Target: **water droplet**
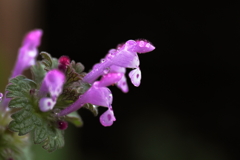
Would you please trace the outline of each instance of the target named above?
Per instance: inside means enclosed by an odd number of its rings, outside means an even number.
[[[111,102],[113,98],[112,94],[111,95],[110,93],[108,98]]]
[[[101,59],[101,61],[99,62],[104,63],[105,61],[105,59]]]
[[[4,94],[0,93],[0,103],[2,101],[3,95]]]
[[[59,117],[58,116],[61,110],[57,108],[53,110],[53,113],[55,117]]]
[[[105,68],[103,71],[104,74],[108,74],[110,70],[110,68]]]

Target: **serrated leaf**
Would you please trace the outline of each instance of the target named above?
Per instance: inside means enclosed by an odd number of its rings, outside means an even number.
[[[10,84],[6,87],[6,92],[7,90],[6,97],[8,98],[12,98],[13,101],[11,102],[10,100],[9,104],[9,107],[16,108],[20,108],[27,102],[26,97],[27,99],[30,95],[30,91],[31,89],[35,89],[37,86],[35,82],[23,76],[18,76],[10,80]],[[19,102],[19,105],[16,104]]]
[[[10,108],[22,108],[26,106],[29,102],[28,98],[23,97],[21,98],[13,98],[9,103]]]
[[[95,116],[99,115],[98,114],[98,109],[96,105],[93,105],[89,103],[88,103],[83,106],[83,107],[91,111],[94,115]]]
[[[49,128],[48,131],[48,137],[44,143],[44,145],[42,147],[50,152],[52,152],[56,150],[56,149],[64,146],[64,142],[63,131],[59,130],[55,128]]]
[[[58,130],[54,124],[56,120],[52,118],[50,113],[43,112],[39,112],[38,104],[30,95],[30,89],[35,89],[37,84],[33,81],[28,79],[23,76],[19,76],[11,79],[11,83],[7,88],[7,97],[11,99],[9,103],[10,108],[19,108],[21,109],[11,115],[12,119],[13,119],[8,126],[9,129],[14,132],[18,132],[18,135],[21,136],[31,132],[33,132],[33,136],[34,142],[38,144],[43,142],[43,148],[47,149],[50,152],[55,150],[60,147],[62,147],[64,143],[63,132]]]
[[[39,144],[43,142],[43,141],[47,139],[47,130],[44,125],[44,127],[42,126],[38,126],[40,127],[36,127],[36,129],[34,131],[34,137],[33,135],[34,139],[34,143],[36,144]]]
[[[16,84],[20,81],[26,78],[25,76],[21,75],[18,76],[13,78],[8,81],[11,83]]]
[[[25,89],[21,90],[21,88],[20,87],[12,84],[11,84],[7,86],[6,89],[8,91],[6,95],[7,98],[20,97],[24,97],[25,93],[23,90]]]
[[[69,114],[68,114],[65,119],[66,120],[69,122],[70,122],[76,126],[77,127],[81,127],[83,124],[83,122],[80,116],[77,112],[73,112]]]
[[[42,63],[45,67],[44,69],[48,71],[49,70],[51,69],[52,65],[52,58],[50,54],[46,52],[41,52],[40,55],[42,56],[43,60],[41,61]]]
[[[38,84],[40,84],[44,78],[45,74],[46,74],[46,70],[44,70],[44,66],[45,65],[41,64],[42,63],[38,61],[35,66],[34,64],[31,68],[31,73],[34,81]]]
[[[15,132],[19,132],[18,133],[19,136],[24,135],[28,133],[34,129],[35,127],[32,120],[32,115],[29,111],[22,109],[24,110],[21,110],[12,115],[12,117],[14,120],[10,122],[9,127],[9,129]]]
[[[9,127],[10,131],[18,132],[18,135],[21,136],[33,131],[33,139],[35,144],[38,144],[43,143],[43,148],[51,152],[63,146],[64,145],[64,141],[63,132],[55,127],[54,125],[49,125],[49,121],[48,123],[43,117],[41,117],[35,113],[33,109],[25,109],[25,108],[17,112],[12,115],[13,121],[10,122]],[[31,108],[33,107],[31,106],[27,106]]]

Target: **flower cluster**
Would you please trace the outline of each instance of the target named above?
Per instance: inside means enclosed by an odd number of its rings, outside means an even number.
[[[113,112],[112,105],[112,92],[106,87],[116,83],[119,88],[124,92],[128,92],[128,87],[125,76],[126,68],[134,68],[129,74],[129,76],[133,85],[138,87],[140,85],[141,77],[140,62],[137,53],[143,53],[150,52],[156,48],[149,42],[145,40],[129,40],[124,44],[116,48],[118,49],[111,49],[104,59],[101,59],[101,62],[94,65],[93,70],[86,75],[83,79],[83,81],[92,84],[91,88],[82,95],[79,98],[75,103],[60,112],[59,116],[66,115],[78,109],[88,102],[95,105],[100,106],[108,107],[108,109],[105,113],[100,116],[100,121],[103,126],[111,126],[116,119]],[[103,76],[100,81],[95,81],[99,76]]]
[[[128,92],[128,86],[125,74],[126,72],[126,68],[132,68],[133,70],[129,72],[129,77],[133,85],[137,87],[140,85],[141,77],[140,62],[138,57],[138,53],[140,54],[150,52],[156,48],[151,43],[146,40],[129,40],[125,43],[117,46],[117,48],[109,50],[108,54],[98,63],[94,65],[92,70],[81,79],[81,83],[86,83],[90,86],[84,93],[80,94],[78,99],[76,101],[60,110],[57,116],[59,117],[63,117],[77,110],[86,104],[91,104],[93,105],[107,107],[107,111],[100,116],[100,121],[103,126],[111,126],[116,119],[113,112],[112,105],[113,95],[107,86],[115,84],[119,88],[125,93]],[[43,112],[51,111],[56,106],[58,98],[62,93],[66,80],[66,71],[70,64],[70,60],[67,56],[63,56],[59,59],[57,68],[52,68],[46,72],[39,88],[37,95],[39,99],[38,103],[39,109]],[[40,40],[42,35],[42,30],[37,29],[28,33],[23,41],[22,46],[19,50],[19,55],[14,69],[11,78],[21,75],[24,70],[36,64],[36,57],[38,52],[37,48],[40,44]],[[97,80],[100,76],[101,80]],[[5,103],[7,104],[7,98]]]
[[[84,67],[81,63],[73,61],[67,56],[62,56],[58,59],[45,52],[41,52],[42,60],[36,60],[41,39],[43,33],[41,29],[35,29],[27,34],[24,39],[22,45],[19,50],[17,61],[4,94],[0,93],[0,121],[4,122],[3,126],[0,122],[0,137],[7,133],[11,135],[13,144],[9,144],[5,139],[3,144],[8,144],[7,146],[0,147],[0,159],[4,156],[4,159],[11,157],[18,159],[17,155],[22,158],[24,147],[27,142],[18,137],[25,135],[28,139],[27,133],[32,133],[33,140],[35,144],[43,144],[43,148],[51,152],[64,145],[64,139],[63,135],[64,131],[68,126],[69,121],[79,128],[83,123],[80,116],[76,111],[83,107],[88,109],[97,115],[99,106],[108,108],[100,117],[100,123],[104,126],[111,126],[116,119],[114,115],[112,104],[113,102],[113,96],[108,86],[115,85],[125,93],[129,91],[126,74],[126,68],[132,69],[128,75],[133,85],[137,87],[140,85],[142,74],[141,76],[140,63],[138,54],[146,53],[156,49],[148,40],[128,40],[125,44],[118,45],[116,49],[111,49],[106,56],[93,66],[92,70],[88,73],[83,72]],[[22,75],[24,70],[30,68],[32,75],[32,80]],[[12,150],[10,154],[2,155],[1,151]],[[15,150],[10,149],[15,147],[15,141],[19,142],[19,147]],[[10,132],[5,132],[6,129],[18,133],[18,135]]]

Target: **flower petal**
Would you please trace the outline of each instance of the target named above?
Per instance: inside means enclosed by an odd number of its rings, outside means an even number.
[[[98,84],[99,87],[105,87],[113,84],[116,83],[122,78],[123,74],[121,73],[108,73],[110,74],[103,75],[101,79]]]
[[[151,43],[146,40],[136,40],[137,46],[136,44],[135,48],[132,50],[138,53],[144,53],[149,52],[155,49],[155,48]]]
[[[140,85],[141,79],[141,72],[140,68],[137,68],[133,70],[129,73],[129,76],[133,85],[137,87]]]
[[[112,107],[108,107],[110,108],[100,116],[100,122],[103,126],[107,127],[112,125],[115,120],[116,122],[116,119],[114,115],[114,113],[112,109]]]
[[[129,91],[127,81],[125,76],[126,75],[122,76],[121,80],[117,82],[117,87],[123,91],[121,92],[127,93]]]
[[[139,65],[140,64],[138,56],[136,52],[131,52],[127,50],[119,50],[114,58],[111,59],[113,65],[116,65],[121,67],[130,68],[137,68]]]
[[[85,92],[82,96],[83,96],[85,100],[84,99],[84,103],[90,103],[94,105],[108,107],[112,104],[113,97],[111,91],[106,87],[98,87],[98,82],[95,82],[91,88]]]
[[[37,29],[28,33],[25,37],[22,44],[22,47],[19,49],[18,58],[11,76],[11,78],[15,77],[21,74],[26,69],[35,64],[35,59],[37,55],[38,52],[37,48],[40,44],[41,37],[42,35],[42,31],[43,30]]]
[[[48,93],[50,93],[51,97],[56,100],[57,97],[61,94],[63,85],[65,82],[65,75],[60,71],[56,69],[55,69],[53,70],[52,70],[48,72],[47,73],[43,81],[42,85],[40,89],[40,94],[43,96],[47,94]]]
[[[46,112],[53,109],[53,108],[56,103],[56,101],[54,101],[50,98],[46,97],[42,98],[41,98],[39,102],[39,107],[42,112]]]

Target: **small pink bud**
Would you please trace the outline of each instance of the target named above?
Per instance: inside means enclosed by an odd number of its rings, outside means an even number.
[[[68,122],[59,120],[57,121],[58,129],[62,130],[66,130],[68,127]]]
[[[59,67],[58,65],[59,70],[64,71],[65,71],[67,67],[70,63],[70,60],[68,56],[61,56],[59,59]]]

